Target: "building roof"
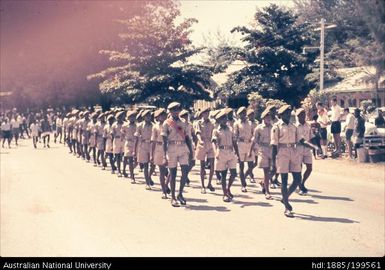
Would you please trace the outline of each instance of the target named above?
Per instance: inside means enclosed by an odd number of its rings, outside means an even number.
[[[371,66],[364,66],[362,67],[346,68],[338,69],[337,74],[344,78],[339,82],[335,83],[323,89],[325,90],[323,91],[335,93],[352,92],[363,92],[375,90],[375,85],[373,82],[369,82],[369,78],[375,74],[375,68]],[[380,76],[379,90],[385,91],[385,76]]]

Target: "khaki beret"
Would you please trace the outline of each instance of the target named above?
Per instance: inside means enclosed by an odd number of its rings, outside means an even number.
[[[226,108],[224,109],[226,113],[227,114],[228,114],[232,112],[234,110],[231,108]]]
[[[79,110],[75,109],[73,110],[72,111],[72,115],[75,115],[79,113]]]
[[[100,119],[106,116],[105,115],[104,113],[100,113],[98,116],[98,119]]]
[[[181,106],[181,104],[177,102],[173,102],[169,104],[167,108],[168,109],[170,110],[176,108],[180,108]]]
[[[115,118],[111,113],[109,116],[108,114],[107,120],[110,120]]]
[[[98,116],[99,115],[95,112],[91,114],[90,117],[93,118],[97,118]]]
[[[246,112],[246,107],[243,106],[241,107],[237,110],[237,113],[238,115],[244,112]]]
[[[216,114],[215,119],[218,120],[224,117],[227,117],[228,113],[227,113],[226,109],[222,109],[224,110],[220,110],[219,113]]]
[[[254,110],[252,109],[248,109],[246,113],[248,115],[255,113],[254,112]]]
[[[135,111],[127,111],[126,116],[126,118],[128,118],[132,116],[134,116],[138,113]]]
[[[154,112],[154,116],[155,118],[167,112],[166,111],[164,108],[161,108],[159,109]]]
[[[124,113],[124,111],[120,111],[116,113],[116,118],[118,118],[124,116],[125,111]]]
[[[285,111],[290,109],[291,111],[291,106],[287,104],[282,106],[281,106],[278,111],[278,114],[283,114]]]
[[[84,113],[83,111],[83,116],[90,115],[90,112],[89,111],[85,111]]]
[[[202,114],[211,110],[211,108],[207,107],[203,109],[200,109],[202,110],[198,112],[198,116],[201,116]]]
[[[306,111],[302,108],[300,108],[296,110],[295,113],[297,116],[301,113]]]
[[[275,105],[270,105],[266,107],[266,110],[271,110],[276,108]]]
[[[266,108],[261,114],[261,118],[263,119],[264,118],[270,113],[270,109]]]
[[[141,117],[145,117],[146,115],[151,113],[151,111],[149,110],[145,110],[141,113]]]
[[[188,115],[189,112],[187,110],[183,110],[179,113],[179,117],[180,115],[181,117],[187,115]]]

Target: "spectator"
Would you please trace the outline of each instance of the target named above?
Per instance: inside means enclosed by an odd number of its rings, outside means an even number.
[[[353,159],[353,149],[352,139],[351,141],[352,137],[355,123],[355,120],[354,115],[350,113],[348,108],[345,108],[344,110],[344,114],[346,118],[346,128],[345,133],[347,146],[348,150],[349,158]]]
[[[320,141],[322,152],[322,157],[325,158],[327,157],[327,127],[329,123],[329,119],[327,114],[327,110],[324,107],[323,103],[319,102],[316,105],[317,108],[318,118],[317,120],[320,125],[320,131],[319,129],[320,135]]]
[[[335,150],[332,155],[337,158],[340,154],[341,148],[341,139],[340,135],[341,131],[341,120],[340,122],[341,114],[341,108],[337,103],[337,98],[333,96],[331,103],[332,104],[331,109],[331,133],[333,134],[333,138],[335,147]]]
[[[317,145],[319,149],[323,149],[321,148],[320,139],[321,141],[320,132],[320,127],[321,129],[320,123],[316,120],[318,120],[318,115],[314,115],[310,124],[311,130],[311,138],[310,142],[315,145]],[[316,158],[317,154],[315,149],[313,149],[313,154],[314,158]],[[322,152],[321,153],[322,155]]]
[[[365,132],[365,121],[363,117],[362,117],[360,113],[360,109],[356,108],[354,112],[354,115],[356,119],[355,121],[354,128],[353,136],[355,145],[355,149],[357,149],[361,147],[362,145]],[[355,151],[355,158],[357,158],[357,151]]]
[[[8,117],[5,117],[2,123],[1,124],[1,130],[3,139],[2,143],[2,147],[4,148],[4,144],[7,139],[8,147],[9,148],[11,148],[10,144],[11,142],[11,126],[9,122]]]
[[[382,110],[378,110],[378,115],[375,119],[375,126],[378,128],[385,128],[385,119],[384,119]]]

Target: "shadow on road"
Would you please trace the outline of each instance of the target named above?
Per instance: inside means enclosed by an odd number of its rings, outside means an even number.
[[[231,203],[238,205],[242,208],[249,206],[258,206],[267,207],[271,207],[273,206],[269,203],[265,202],[252,202],[254,201],[250,202],[238,201],[234,201]]]
[[[324,199],[329,200],[333,200],[350,201],[355,201],[350,198],[346,197],[331,196],[315,195],[311,195],[312,198]]]
[[[300,202],[312,204],[317,204],[319,203],[315,201],[310,199],[289,199],[290,202],[298,202],[302,203]]]
[[[218,206],[200,205],[195,205],[187,204],[185,208],[189,210],[202,211],[214,211],[225,212],[229,212],[230,210],[226,207],[222,206]]]
[[[327,217],[323,217],[310,215],[298,213],[295,213],[295,217],[300,219],[307,220],[324,222],[328,222],[347,223],[358,223],[360,222],[356,221],[349,219],[345,218]]]

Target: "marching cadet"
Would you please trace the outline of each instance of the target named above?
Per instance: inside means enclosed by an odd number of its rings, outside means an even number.
[[[277,109],[275,105],[268,105],[266,109],[270,110],[270,114],[271,122],[272,126],[273,126],[280,120],[278,115],[277,114]],[[271,188],[274,189],[277,187],[281,186],[280,182],[278,180],[279,173],[275,173],[274,180],[272,177],[271,182]]]
[[[83,119],[80,121],[79,126],[80,127],[79,131],[81,136],[81,140],[82,158],[87,160],[88,163],[90,160],[90,158],[88,150],[89,140],[90,134],[88,129],[88,125],[90,122],[89,115],[91,114],[87,111],[86,110],[83,114]]]
[[[151,190],[151,188],[154,184],[149,173],[149,165],[151,149],[151,136],[153,125],[151,121],[151,110],[144,110],[141,115],[144,121],[138,124],[135,134],[136,139],[135,143],[135,147],[136,151],[135,154],[138,163],[143,165],[144,176],[146,183],[146,190]]]
[[[249,168],[248,169],[245,174],[245,178],[248,178],[246,177],[250,176],[250,181],[251,183],[255,183],[255,181],[253,171],[256,166],[257,166],[258,162],[258,144],[254,144],[253,152],[254,154],[254,159],[253,166]],[[251,123],[252,130],[254,133],[255,128],[258,126],[258,122],[255,118],[255,113],[253,109],[248,109],[246,114],[248,119]]]
[[[224,109],[216,115],[216,121],[219,125],[213,132],[212,139],[212,143],[215,155],[215,170],[221,173],[221,182],[223,194],[223,202],[229,202],[232,200],[233,196],[230,189],[234,181],[236,176],[237,156],[239,156],[238,149],[232,129],[227,123],[228,116],[226,110]],[[230,170],[230,175],[228,183],[226,181],[227,171]]]
[[[146,110],[141,109],[140,110],[139,109],[136,117],[137,127],[141,122],[142,124],[143,120],[142,113]],[[143,164],[141,163],[139,163],[140,172],[143,172]],[[135,149],[136,152],[134,153],[138,153],[138,151],[137,151],[138,149]],[[136,147],[138,146],[136,143]],[[136,155],[135,158],[137,159]]]
[[[97,157],[97,162],[99,166],[100,164],[100,159],[101,157],[102,170],[106,170],[105,169],[107,165],[105,158],[105,146],[104,129],[106,125],[105,117],[105,113],[101,113],[98,117],[98,122],[96,125],[96,130],[95,135],[96,139]]]
[[[33,141],[34,148],[37,148],[38,136],[39,125],[36,120],[32,120],[32,122],[30,126],[31,134]]]
[[[216,110],[212,112],[211,111],[210,116],[211,120],[214,126],[214,129],[218,127],[219,127],[219,125],[215,118],[217,114],[221,112],[221,110]],[[216,178],[217,179],[216,183],[217,185],[221,185],[221,174],[220,172],[215,170]],[[214,154],[215,156],[215,153]],[[214,167],[215,169],[215,166]]]
[[[77,133],[76,122],[78,118],[79,111],[75,109],[75,110],[72,111],[72,116],[70,119],[68,124],[69,128],[70,139],[72,148],[72,153],[73,153],[75,157],[77,153]]]
[[[246,161],[249,169],[253,169],[254,154],[249,157],[249,152],[251,144],[251,141],[253,134],[251,123],[246,117],[246,107],[241,107],[237,110],[237,114],[239,118],[234,124],[233,128],[234,130],[234,135],[238,145],[239,155],[238,155],[240,171],[240,176],[242,187],[241,192],[247,192],[246,186],[246,182],[244,170],[244,165]]]
[[[63,119],[63,143],[68,145],[68,122],[70,118],[70,113],[67,113]]]
[[[80,130],[81,130],[81,124],[83,117],[83,112],[79,112],[79,116],[74,125],[76,132],[76,147],[78,156],[77,157],[79,158],[84,155],[82,155],[82,143],[81,138],[82,138]]]
[[[103,136],[105,141],[105,151],[106,155],[109,159],[111,168],[111,173],[114,174],[116,169],[114,162],[113,151],[113,129],[112,127],[114,123],[115,119],[115,117],[111,114],[109,114],[107,118],[108,123],[106,124],[104,128],[104,132]]]
[[[304,108],[299,108],[296,112],[298,122],[297,124],[297,128],[299,136],[298,140],[300,142],[297,147],[297,151],[299,152],[301,161],[307,167],[303,175],[302,180],[299,186],[300,191],[299,192],[300,195],[305,195],[308,191],[305,185],[306,180],[308,179],[312,171],[312,155],[311,151],[313,147],[317,148],[310,143],[311,135],[311,129],[310,125],[306,121],[306,114]]]
[[[117,166],[118,173],[118,177],[122,177],[121,164],[122,159],[124,151],[124,134],[123,127],[125,115],[125,111],[118,111],[116,114],[116,118],[117,120],[112,126],[113,141],[113,145],[114,161],[116,162]]]
[[[95,168],[97,166],[96,151],[96,147],[97,143],[96,139],[97,135],[97,119],[98,115],[95,111],[91,116],[91,120],[88,124],[87,129],[87,131],[89,135],[89,152],[87,153],[91,153],[92,151],[92,156]],[[90,154],[87,155],[90,156]]]
[[[249,154],[251,156],[255,147],[253,146],[258,145],[257,150],[258,148],[257,156],[258,154],[258,168],[262,168],[264,173],[264,182],[259,184],[263,187],[262,191],[265,195],[265,199],[272,199],[269,189],[269,183],[271,178],[275,172],[271,171],[272,163],[272,146],[270,146],[272,125],[271,124],[271,118],[269,109],[265,109],[260,116],[264,123],[258,125],[255,129]]]
[[[54,143],[56,143],[57,139],[58,136],[59,138],[59,143],[61,143],[63,134],[63,121],[61,113],[58,112],[57,114],[56,123],[56,130],[54,136]]]
[[[189,114],[187,110],[182,110],[179,115],[183,122],[185,122],[187,126],[187,135],[191,138],[192,142],[192,160],[190,160],[189,167],[189,174],[191,170],[195,165],[195,151],[194,147],[196,140],[195,132],[192,124],[189,120]],[[188,187],[189,187],[190,181],[188,176],[187,174],[186,185]]]
[[[127,172],[126,174],[126,169],[127,163],[129,166],[130,176],[132,185],[133,184],[135,184],[134,168],[135,166],[135,140],[136,142],[135,134],[137,127],[135,121],[136,116],[136,112],[134,111],[128,111],[126,114],[126,119],[129,121],[125,123],[123,127],[125,142],[124,149],[123,172],[124,177],[128,177]]]
[[[192,149],[191,140],[187,132],[188,132],[186,123],[182,122],[179,116],[181,109],[180,103],[176,102],[169,103],[168,109],[172,115],[163,124],[161,135],[163,136],[164,163],[168,166],[170,173],[171,194],[172,198],[171,203],[173,207],[180,207],[178,200],[182,205],[186,205],[186,201],[183,196],[183,190],[186,182],[189,169],[189,160],[192,160]],[[179,162],[181,169],[181,177],[179,193],[177,197],[175,197],[177,166]]]
[[[167,114],[165,109],[161,108],[154,112],[154,117],[157,121],[157,123],[153,125],[152,133],[151,138],[152,145],[151,150],[151,162],[159,168],[159,174],[160,182],[162,190],[162,199],[168,199],[167,195],[169,190],[166,184],[167,169],[164,163],[164,159],[165,159],[164,155],[163,146],[163,138],[161,134],[164,121],[166,120]]]
[[[281,176],[282,183],[281,188],[282,198],[281,202],[285,205],[285,216],[290,217],[294,217],[292,212],[292,207],[289,203],[289,197],[296,189],[301,182],[301,162],[299,153],[296,148],[296,144],[298,143],[298,135],[297,128],[290,120],[292,110],[290,105],[283,105],[278,111],[278,113],[281,117],[281,121],[278,122],[273,126],[271,136],[271,144],[273,147],[272,162],[277,171]],[[292,173],[293,181],[289,188],[287,188],[288,180],[288,172]]]
[[[49,144],[50,140],[50,132],[52,131],[48,119],[47,115],[44,115],[43,119],[40,124],[41,129],[42,131],[42,135],[44,146],[44,147],[48,146],[46,147],[50,148]]]
[[[214,128],[214,124],[210,121],[209,116],[209,112],[210,108],[205,108],[200,111],[199,116],[201,119],[196,122],[196,126],[195,133],[197,138],[196,151],[196,159],[200,161],[200,170],[201,186],[202,188],[201,193],[204,194],[206,193],[205,186],[204,182],[206,173],[205,168],[206,163],[206,159],[209,164],[209,168],[210,168],[207,188],[212,192],[216,191],[211,184],[213,176],[214,170],[214,160],[215,156],[213,147],[211,141]]]

